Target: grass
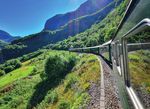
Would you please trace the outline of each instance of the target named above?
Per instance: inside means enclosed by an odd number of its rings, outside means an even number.
[[[20,68],[13,71],[9,73],[4,76],[0,77],[0,88],[1,88],[15,81],[16,80],[23,78],[29,75],[32,71],[34,67],[35,66],[24,66]]]
[[[87,92],[91,85],[91,83],[97,83],[97,82],[100,78],[100,72],[99,63],[96,57],[97,56],[91,55],[84,55],[82,56],[81,56],[79,61],[73,69],[72,72],[67,75],[60,85],[53,89],[56,93],[57,92],[58,101],[57,102],[48,104],[45,108],[54,109],[71,109],[69,108],[76,109],[85,107],[87,103],[90,99],[90,97],[88,93]],[[39,108],[43,107],[43,104],[47,104],[46,100],[42,100],[44,101],[41,103],[40,102]],[[49,95],[48,93],[47,97]],[[51,90],[50,93],[51,95]]]
[[[0,79],[0,83],[4,87],[8,84],[13,86],[14,87],[4,93],[0,91],[0,109],[14,109],[12,108],[19,109],[26,109],[31,103],[32,99],[35,103],[38,98],[44,97],[39,101],[41,102],[38,101],[36,106],[33,108],[37,109],[41,109],[45,108],[50,109],[71,109],[69,108],[75,109],[84,108],[89,100],[90,100],[90,96],[88,92],[89,88],[90,88],[92,83],[97,83],[100,78],[100,70],[99,63],[96,56],[95,55],[77,54],[68,52],[60,51],[47,51],[45,52],[39,56],[24,62],[22,67],[12,72],[11,73],[13,77],[11,81],[10,77],[11,78],[10,74],[2,77],[3,80]],[[72,70],[62,79],[60,83],[56,85],[54,81],[50,83],[46,83],[42,76],[44,72],[44,65],[46,58],[50,55],[54,55],[56,54],[63,55],[67,57],[67,56],[71,54],[75,54],[78,60]],[[38,69],[36,73],[31,73],[34,68]],[[32,74],[30,78],[24,78],[22,77],[25,77]],[[3,81],[10,81],[8,83],[1,83],[2,82]],[[24,79],[18,79],[19,77]],[[49,89],[45,92],[45,91],[46,89]],[[53,87],[50,86],[53,85]]]

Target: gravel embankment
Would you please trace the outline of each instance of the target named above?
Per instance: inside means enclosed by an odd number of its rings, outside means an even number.
[[[91,98],[90,102],[88,104],[86,109],[100,109],[100,79],[97,84],[94,84],[94,82],[91,86],[90,91],[89,89],[89,93],[91,97]]]
[[[105,93],[105,109],[123,109],[120,102],[118,94],[118,92],[115,82],[114,78],[111,72],[112,72],[112,71],[108,65],[103,61],[102,60],[103,65],[104,79]]]
[[[136,89],[139,99],[140,97],[146,109],[150,109],[150,95],[147,91],[146,93],[145,90],[140,89]]]
[[[104,103],[104,108],[106,109],[124,109],[121,106],[120,100],[119,100],[117,87],[116,87],[114,79],[111,72],[112,71],[108,65],[102,60],[101,64],[102,63],[103,76],[104,80],[103,78],[104,82],[103,80],[104,86],[104,92],[105,90],[104,95],[105,95],[104,100],[105,100]],[[91,97],[91,99],[89,103],[87,104],[86,109],[100,109],[104,109],[102,108],[101,108],[100,104],[101,92],[101,87],[102,89],[101,84],[102,86],[101,82],[102,83],[101,79],[100,79],[97,84],[92,83],[90,90],[89,88],[89,93]]]

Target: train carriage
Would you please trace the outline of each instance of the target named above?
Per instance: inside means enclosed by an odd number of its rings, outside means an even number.
[[[129,108],[133,108],[133,106],[137,109],[149,109],[150,107],[150,9],[150,0],[131,0],[129,6],[128,6],[125,14],[116,32],[116,33],[112,39],[104,44],[92,47],[77,48],[73,48],[69,50],[72,51],[76,51],[80,52],[93,53],[99,55],[100,55],[105,59],[103,60],[107,60],[112,67],[113,72],[114,76],[117,81],[117,84],[121,103],[122,103],[123,108],[127,109]]]

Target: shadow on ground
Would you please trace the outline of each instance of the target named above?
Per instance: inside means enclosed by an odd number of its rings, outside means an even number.
[[[62,79],[64,79],[67,73],[65,75],[61,76],[58,78],[54,80],[55,79],[47,79],[41,82],[37,85],[35,87],[36,90],[32,96],[27,106],[27,109],[32,109],[38,105],[38,104],[42,102],[42,99],[43,101],[46,95],[47,95],[48,91],[58,86]]]

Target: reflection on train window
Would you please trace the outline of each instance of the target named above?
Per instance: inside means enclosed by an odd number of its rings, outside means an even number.
[[[114,47],[114,57],[115,63],[117,66],[117,44],[115,42]]]
[[[119,39],[115,44],[115,49],[116,47],[115,52],[115,56],[116,58],[115,57],[117,68],[117,69],[120,75],[121,75],[121,45]]]
[[[110,60],[109,55],[109,46],[107,45],[101,48],[101,53],[103,57],[109,61],[110,61],[109,58]]]
[[[148,29],[133,36],[128,39],[128,50],[129,68],[131,81],[131,85],[137,95],[145,108],[148,109],[150,108],[150,29]]]

